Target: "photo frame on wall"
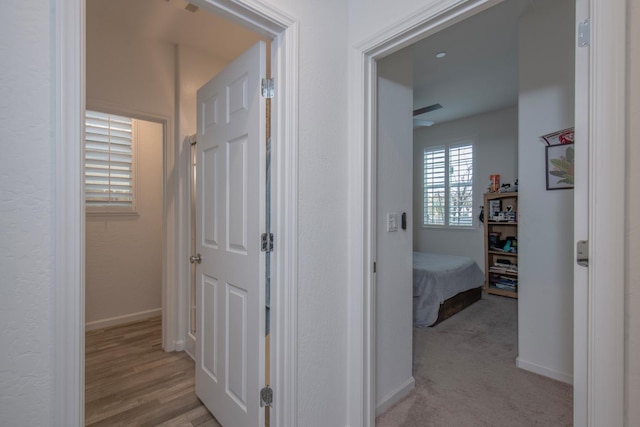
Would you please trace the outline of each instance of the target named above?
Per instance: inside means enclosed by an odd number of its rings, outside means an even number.
[[[546,190],[569,189],[574,189],[574,183],[575,151],[574,144],[558,144],[545,147],[546,173]]]
[[[570,144],[574,143],[574,137],[575,135],[573,127],[569,128],[558,131],[541,136],[541,138],[547,146],[565,144]]]

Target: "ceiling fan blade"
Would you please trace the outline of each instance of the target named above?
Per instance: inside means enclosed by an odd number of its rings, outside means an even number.
[[[432,105],[420,108],[413,111],[413,116],[417,116],[443,108],[442,104],[437,103]]]

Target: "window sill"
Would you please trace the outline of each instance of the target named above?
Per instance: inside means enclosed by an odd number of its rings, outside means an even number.
[[[91,211],[87,210],[86,215],[91,217],[108,216],[120,216],[124,217],[129,216],[135,216],[135,217],[139,216],[138,212],[136,211]]]
[[[421,225],[420,228],[427,229],[435,230],[452,231],[471,231],[478,230],[479,227],[475,226],[459,226],[439,225]]]

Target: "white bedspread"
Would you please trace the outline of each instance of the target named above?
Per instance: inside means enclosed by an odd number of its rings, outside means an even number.
[[[441,303],[461,292],[474,288],[482,286],[484,279],[484,275],[476,263],[469,257],[420,252],[413,252],[413,297],[414,327],[426,327],[431,325],[437,320],[439,307]]]

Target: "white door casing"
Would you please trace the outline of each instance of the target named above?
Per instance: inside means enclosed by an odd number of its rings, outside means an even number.
[[[234,61],[197,92],[197,170],[196,249],[203,261],[197,267],[196,394],[224,427],[258,426],[264,424],[264,412],[260,408],[259,391],[263,384],[265,371],[265,253],[261,251],[260,239],[265,227],[266,150],[265,131],[266,116],[265,101],[260,94],[260,83],[266,72],[266,44],[259,42]]]
[[[575,149],[574,222],[574,241],[583,240],[588,240],[589,206],[588,189],[588,158],[589,144],[588,121],[589,85],[588,78],[589,48],[585,46],[581,47],[576,43],[575,48]],[[588,269],[575,263],[573,275],[574,280],[573,291],[574,295],[573,312],[573,398],[574,402],[573,419],[573,424],[577,426],[588,426],[587,419],[587,347],[588,338],[587,333],[588,305],[587,287],[588,279]],[[588,17],[588,0],[576,0],[576,8],[575,12],[576,28]]]

